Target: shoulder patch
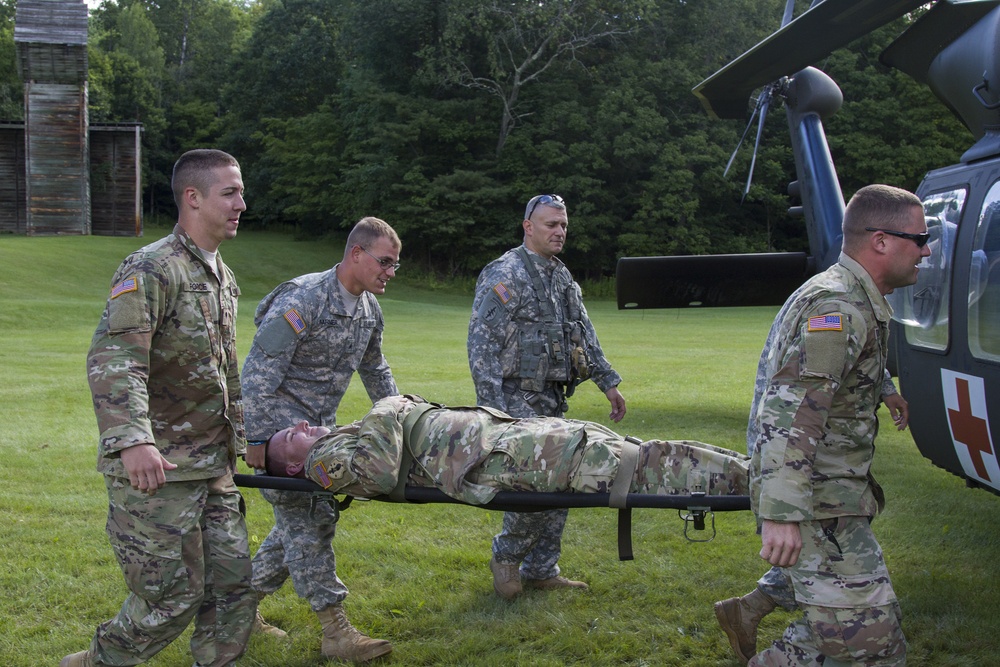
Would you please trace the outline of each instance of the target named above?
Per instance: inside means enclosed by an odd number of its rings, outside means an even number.
[[[498,282],[493,288],[494,293],[500,298],[502,304],[506,305],[507,302],[511,299],[511,295],[506,287],[502,282]]]
[[[807,331],[811,332],[826,331],[843,331],[842,316],[838,313],[816,316],[809,318]]]
[[[329,488],[333,483],[329,476],[325,465],[320,461],[313,466],[313,472],[319,484],[324,488]]]
[[[284,313],[284,318],[289,324],[295,332],[297,334],[301,333],[307,327],[298,312],[293,308]]]
[[[135,276],[131,276],[112,286],[110,298],[114,299],[123,294],[138,291],[138,281]]]

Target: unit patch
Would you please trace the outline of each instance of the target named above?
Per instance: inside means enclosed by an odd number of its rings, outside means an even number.
[[[123,294],[136,291],[138,290],[138,279],[134,276],[125,279],[112,287],[110,299],[114,299]]]
[[[305,330],[306,326],[298,312],[294,308],[287,311],[284,315],[285,320],[289,323],[293,330],[298,334]]]
[[[808,332],[823,331],[843,331],[842,314],[829,314],[809,318],[808,323]]]

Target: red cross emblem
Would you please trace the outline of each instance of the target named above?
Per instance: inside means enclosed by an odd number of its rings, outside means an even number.
[[[965,375],[942,369],[942,382],[944,391],[947,415],[954,445],[967,473],[994,486],[1000,481],[995,473],[991,477],[990,470],[997,471],[996,455],[993,448],[985,406],[985,393],[982,379],[974,376]]]

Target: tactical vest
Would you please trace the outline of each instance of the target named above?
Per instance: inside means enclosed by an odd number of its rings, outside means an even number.
[[[521,390],[538,392],[543,391],[548,383],[563,385],[566,396],[571,396],[576,385],[590,377],[590,371],[586,349],[585,327],[583,321],[582,293],[578,284],[570,279],[567,283],[560,279],[564,276],[568,277],[568,271],[554,273],[552,283],[552,291],[557,294],[562,291],[561,303],[565,310],[563,319],[557,318],[552,302],[539,273],[526,248],[522,245],[516,249],[531,279],[543,320],[539,322],[520,322],[518,329],[519,382]]]

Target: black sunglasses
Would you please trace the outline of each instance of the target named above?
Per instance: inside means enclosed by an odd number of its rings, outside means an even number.
[[[916,234],[897,231],[879,228],[867,227],[864,230],[872,232],[880,232],[901,238],[907,239],[912,241],[916,244],[918,248],[923,248],[928,242],[930,238],[930,233],[927,232]]]
[[[551,194],[547,195],[542,195],[537,198],[531,206],[525,219],[530,219],[532,214],[539,204],[546,205],[553,203],[553,202],[563,204],[564,200],[558,195]]]

